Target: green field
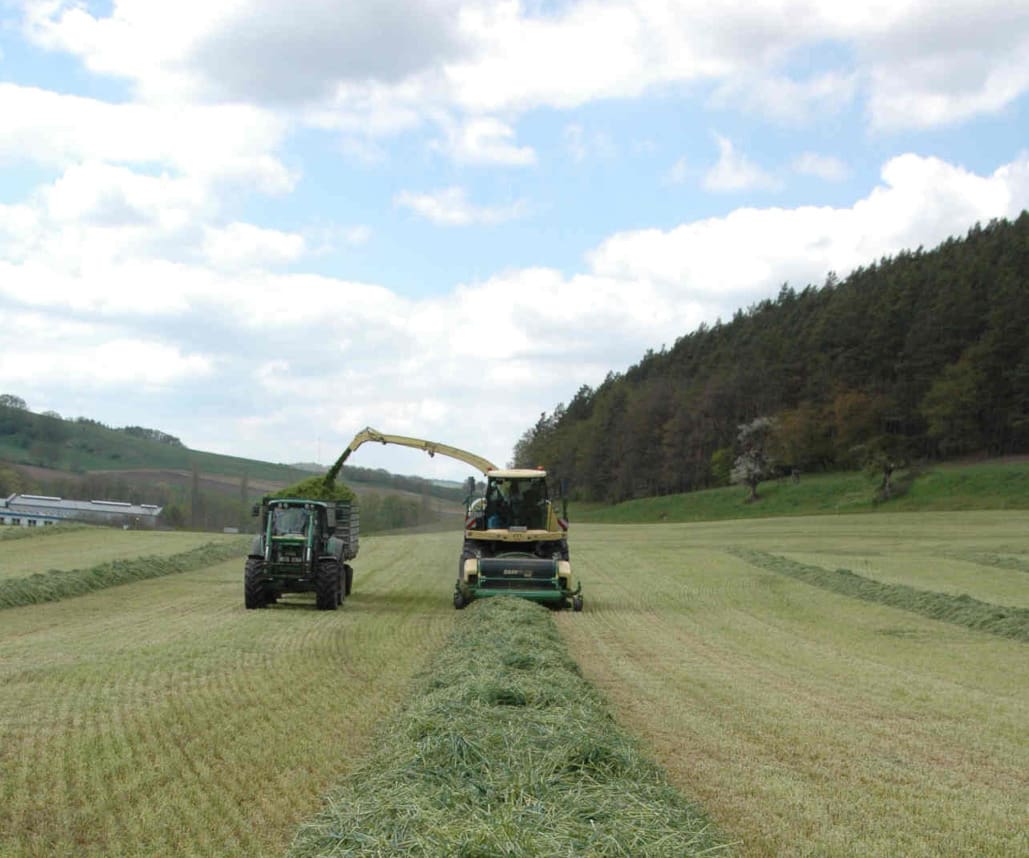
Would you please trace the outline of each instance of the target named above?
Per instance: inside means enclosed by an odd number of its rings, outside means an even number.
[[[0,544],[0,579],[15,578],[51,570],[70,570],[117,560],[131,559],[145,555],[166,556],[189,550],[209,542],[234,540],[239,538],[208,533],[159,531],[126,531],[109,528],[68,528],[56,527],[35,538],[4,539]]]
[[[1029,853],[1029,662],[1025,640],[983,630],[847,595],[799,579],[794,572],[849,570],[896,595],[915,587],[957,602],[966,593],[1018,634],[1029,598],[1029,534],[1025,513],[1012,511],[800,517],[696,524],[573,526],[572,565],[583,582],[586,610],[554,615],[561,636],[580,668],[687,799],[695,800],[743,856],[1006,856]],[[322,806],[320,798],[391,740],[384,732],[436,651],[470,615],[449,606],[460,533],[362,539],[353,595],[339,612],[316,612],[304,596],[263,612],[242,610],[241,561],[126,585],[63,601],[0,611],[0,856],[98,855],[278,855]],[[11,541],[1,551],[43,544],[55,538]]]
[[[575,506],[575,520],[608,523],[682,522],[829,514],[982,510],[1029,510],[1029,461],[991,461],[968,464],[945,463],[910,471],[900,471],[895,476],[896,496],[886,503],[876,502],[879,475],[857,472],[805,474],[796,482],[789,479],[772,479],[759,484],[760,501],[747,503],[748,491],[740,485],[679,494],[648,497],[616,504],[584,504]]]

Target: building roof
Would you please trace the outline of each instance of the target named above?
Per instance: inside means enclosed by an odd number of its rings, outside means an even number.
[[[50,515],[64,513],[64,515],[86,513],[113,516],[157,517],[163,508],[152,504],[133,504],[126,502],[103,500],[91,500],[87,501],[64,499],[58,497],[26,494],[13,494],[1,502],[0,505],[13,512],[28,514]]]

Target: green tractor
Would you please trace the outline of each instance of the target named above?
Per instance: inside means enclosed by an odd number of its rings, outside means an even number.
[[[245,566],[244,584],[245,608],[258,609],[274,603],[285,593],[314,592],[317,610],[335,610],[352,590],[353,568],[346,562],[357,556],[359,544],[359,519],[356,501],[325,501],[300,498],[265,498],[252,509],[255,516],[260,516],[260,531],[254,539]]]

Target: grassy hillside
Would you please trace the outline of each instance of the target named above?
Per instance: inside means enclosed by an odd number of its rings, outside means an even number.
[[[1018,460],[965,464],[942,464],[920,473],[905,472],[894,477],[904,494],[886,503],[875,503],[877,480],[861,472],[803,476],[796,484],[790,480],[766,481],[759,486],[760,501],[747,503],[747,489],[737,486],[634,500],[611,506],[595,504],[575,504],[570,512],[576,521],[604,523],[688,522],[783,516],[852,513],[934,511],[976,509],[1029,509],[1029,461]]]

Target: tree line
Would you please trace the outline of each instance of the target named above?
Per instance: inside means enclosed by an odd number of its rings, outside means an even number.
[[[595,390],[584,384],[570,401],[541,416],[516,444],[513,463],[520,466],[545,465],[577,498],[613,502],[635,497],[684,492],[728,483],[741,455],[741,428],[767,417],[774,460],[789,473],[882,467],[886,475],[898,463],[982,454],[996,456],[1029,452],[1029,212],[1012,221],[1000,220],[972,227],[964,237],[950,239],[929,252],[920,247],[860,268],[841,281],[831,272],[822,286],[808,285],[799,292],[785,283],[777,296],[736,312],[731,321],[702,326],[658,352],[651,351],[624,373],[611,372]]]

